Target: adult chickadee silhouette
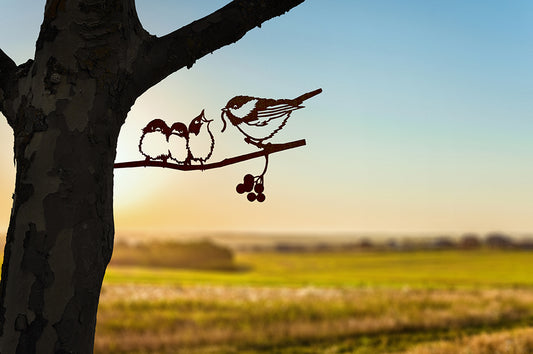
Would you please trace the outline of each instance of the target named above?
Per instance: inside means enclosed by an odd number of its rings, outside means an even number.
[[[198,116],[191,121],[188,128],[188,146],[189,158],[190,160],[199,162],[202,164],[210,158],[213,152],[215,143],[214,137],[209,128],[209,124],[213,121],[206,119],[203,109],[199,116]]]
[[[286,123],[292,112],[305,107],[300,105],[306,100],[322,92],[321,88],[292,99],[269,99],[246,96],[237,96],[228,101],[227,105],[223,108],[221,116],[224,124],[221,132],[225,131],[226,123],[224,116],[245,135],[245,141],[260,148],[264,146],[264,141],[273,137]]]
[[[190,163],[189,157],[188,144],[188,131],[187,127],[184,123],[176,122],[172,124],[170,129],[169,144],[170,158],[174,161],[179,164],[184,164],[188,162]]]
[[[168,147],[168,142],[170,133],[170,129],[164,121],[160,119],[155,119],[148,123],[146,127],[142,129],[142,135],[139,142],[139,150],[146,159],[146,161],[153,160],[161,160],[166,162],[170,155]]]

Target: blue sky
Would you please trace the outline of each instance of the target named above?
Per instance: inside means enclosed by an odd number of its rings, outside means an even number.
[[[141,159],[135,145],[143,126],[153,118],[187,121],[205,108],[208,117],[217,119],[228,99],[239,94],[288,99],[321,86],[325,92],[306,102],[306,108],[295,113],[276,142],[307,138],[307,146],[272,156],[266,182],[267,201],[261,205],[249,203],[233,190],[245,173],[260,173],[263,161],[257,160],[211,172],[188,173],[147,169],[116,171],[115,203],[117,232],[123,229],[297,231],[402,232],[533,231],[533,138],[533,1],[401,1],[307,0],[304,4],[248,33],[243,39],[199,60],[191,70],[180,70],[142,96],[134,106],[121,134],[117,161]],[[3,0],[0,6],[0,47],[20,63],[33,56],[34,44],[42,18],[44,0]],[[161,36],[223,6],[227,1],[136,1],[140,20],[151,33]],[[215,160],[251,150],[234,129],[218,134]],[[8,206],[12,189],[10,133],[5,122],[0,128],[5,153],[0,165],[6,171],[0,182],[6,186],[0,189]],[[7,205],[0,215],[10,214]]]

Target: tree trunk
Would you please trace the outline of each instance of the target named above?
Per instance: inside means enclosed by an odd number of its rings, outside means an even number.
[[[4,102],[4,112],[14,130],[15,138],[16,184],[13,207],[7,237],[2,271],[0,312],[2,321],[0,345],[2,353],[92,353],[98,301],[105,270],[112,253],[114,232],[113,219],[113,167],[119,131],[134,100],[122,84],[131,73],[127,56],[140,45],[144,33],[134,12],[133,1],[96,2],[92,1],[48,1],[34,60],[18,68],[16,75],[16,83],[6,94],[12,97]]]
[[[55,110],[41,117],[45,124],[42,131],[36,131],[29,135],[18,131],[15,139],[17,171],[14,203],[7,237],[2,274],[2,319],[4,324],[1,343],[2,353],[51,353],[60,350],[77,353],[87,353],[92,352],[99,294],[105,270],[111,256],[113,244],[113,166],[116,144],[117,132],[107,132],[101,119],[113,120],[110,113],[96,108],[93,102],[89,121],[100,121],[100,129],[79,126],[81,130],[69,128],[68,121],[75,122],[80,116],[67,113],[80,108],[72,100],[58,105]],[[19,112],[36,120],[40,119],[41,110],[24,106]],[[91,83],[78,83],[77,87],[91,87]]]
[[[223,46],[237,41],[248,31],[275,16],[281,15],[305,0],[236,0],[214,13],[161,38],[150,36],[142,27],[136,14],[134,0],[47,0],[34,60],[18,66],[0,49],[0,109],[13,129],[15,137],[14,153],[17,170],[13,207],[6,242],[0,287],[0,353],[92,353],[98,301],[105,270],[112,253],[114,232],[113,217],[113,167],[120,128],[136,98],[149,88],[179,68],[192,66],[195,60]]]

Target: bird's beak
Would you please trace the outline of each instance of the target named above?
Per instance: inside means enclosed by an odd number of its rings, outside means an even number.
[[[224,118],[225,113],[228,111],[228,108],[222,108],[221,118],[223,122],[223,127],[221,131],[222,132],[224,132],[226,128],[226,122]]]
[[[214,120],[210,120],[205,117],[205,109],[203,110],[202,111],[200,115],[201,117],[201,122],[204,123],[208,123],[213,121]]]

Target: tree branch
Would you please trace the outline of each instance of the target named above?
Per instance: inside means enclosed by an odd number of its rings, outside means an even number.
[[[1,49],[0,50],[0,77],[10,72],[15,72],[17,66],[15,62]]]
[[[265,145],[262,150],[230,158],[228,158],[218,162],[200,165],[182,165],[160,161],[149,161],[143,160],[139,161],[115,163],[114,168],[148,167],[161,167],[185,171],[200,170],[206,170],[218,168],[256,158],[269,155],[278,152],[306,145],[305,139],[295,141],[281,144],[275,144]]]
[[[0,48],[0,90],[6,90],[5,84],[6,85],[10,76],[16,72],[17,66],[15,62]],[[2,96],[0,96],[0,103],[2,99]]]
[[[2,50],[0,48],[0,111],[5,115],[8,120],[8,123],[12,124],[11,118],[9,120],[9,115],[5,110],[4,104],[6,100],[10,95],[11,90],[16,76],[17,66],[15,62]]]
[[[184,67],[191,68],[196,60],[226,45],[232,44],[244,36],[247,32],[256,27],[260,27],[263,22],[283,14],[305,1],[305,0],[236,0],[209,15],[160,38],[153,37],[145,43],[145,49],[140,51],[135,70],[135,82],[136,88],[141,90],[139,95],[174,72]]]

